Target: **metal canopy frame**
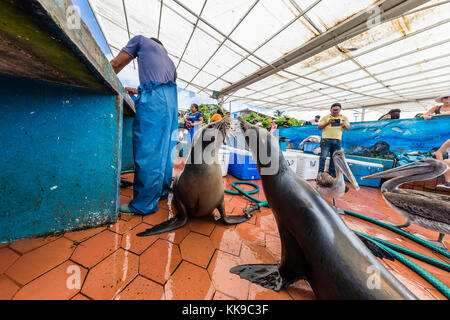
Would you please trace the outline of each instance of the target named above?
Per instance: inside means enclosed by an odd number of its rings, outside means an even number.
[[[368,21],[371,15],[369,14],[377,8],[382,12],[382,19],[388,20],[419,6],[430,0],[386,0],[368,10],[358,14],[315,38],[288,55],[279,59],[271,64],[273,67],[266,67],[259,70],[253,74],[230,86],[220,91],[218,95],[225,95],[263,79],[273,74],[277,71],[283,70],[291,66],[307,59],[348,39],[369,29]]]
[[[317,16],[318,6],[331,4],[330,0],[281,0],[292,14],[292,19],[286,19],[266,38],[251,48],[236,38],[251,15],[263,7],[268,10],[274,1],[250,0],[238,2],[243,7],[225,32],[217,22],[211,19],[211,8],[222,3],[218,0],[200,0],[195,3],[184,0],[148,0],[158,6],[157,33],[162,37],[167,36],[167,26],[162,23],[168,16],[166,11],[179,17],[191,28],[179,47],[183,49],[177,52],[168,50],[170,55],[176,62],[177,67],[190,68],[188,73],[179,72],[179,86],[197,93],[208,93],[219,92],[220,101],[246,103],[276,110],[299,111],[328,109],[330,102],[338,100],[344,102],[346,109],[368,108],[402,103],[415,104],[422,107],[432,98],[421,91],[437,92],[447,87],[441,84],[450,81],[440,69],[446,70],[450,65],[450,54],[429,54],[435,48],[448,48],[450,38],[414,46],[396,55],[368,62],[363,60],[374,53],[395,47],[418,37],[423,37],[445,24],[450,24],[450,18],[441,17],[433,23],[416,21],[415,28],[402,30],[402,34],[384,41],[375,41],[366,49],[363,44],[356,53],[345,44],[363,34],[368,36],[373,29],[367,22],[375,8],[379,8],[381,13],[381,25],[391,22],[404,27],[405,17],[414,17],[422,12],[428,14],[437,9],[450,13],[450,0],[380,0],[362,10],[353,12],[345,19],[338,20],[332,27],[328,27]],[[122,38],[126,35],[130,38],[134,35],[125,6],[132,0],[88,0],[109,47],[118,52],[127,39],[118,41],[108,28],[108,24],[124,31]],[[314,37],[277,59],[268,59],[260,53],[269,46],[274,53],[273,41],[279,39],[295,22],[300,22],[313,33]],[[194,61],[191,50],[200,44],[193,39],[200,35],[206,37],[214,44],[208,54]],[[125,24],[109,16],[102,9],[116,1],[121,1],[125,15]],[[332,50],[339,58],[312,68],[297,67]],[[219,72],[213,71],[212,65],[220,65],[218,54],[222,48],[238,57]],[[440,86],[433,82],[434,78],[441,79]],[[391,65],[397,58],[401,63]],[[238,73],[244,76],[235,81]],[[424,68],[415,68],[421,64]],[[424,84],[415,86],[415,82]]]

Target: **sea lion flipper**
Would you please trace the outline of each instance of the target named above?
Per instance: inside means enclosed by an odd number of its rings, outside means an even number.
[[[174,202],[177,209],[177,215],[170,219],[143,232],[137,234],[138,237],[142,237],[154,235],[169,232],[176,229],[183,227],[187,223],[188,219],[188,215],[186,210],[183,204],[178,202],[175,197]]]
[[[152,228],[150,228],[143,232],[137,234],[138,237],[143,237],[148,236],[155,235],[168,232],[182,227],[187,223],[187,219],[185,219],[181,218],[177,216],[164,222]]]
[[[262,264],[254,264],[252,265],[242,265],[234,267],[229,271],[232,273],[238,275],[243,279],[249,280],[251,282],[272,290],[277,291],[277,292],[283,288],[283,282],[278,269],[278,265]]]
[[[384,249],[379,246],[378,244],[371,240],[359,234],[356,234],[359,238],[366,246],[372,253],[375,257],[382,259],[386,259],[388,260],[395,261],[395,258],[388,252]]]
[[[248,214],[237,216],[230,216],[226,215],[224,201],[222,200],[220,205],[217,208],[220,214],[222,222],[225,224],[229,225],[233,225],[237,224],[242,223],[249,220],[251,217],[251,215],[246,215]]]

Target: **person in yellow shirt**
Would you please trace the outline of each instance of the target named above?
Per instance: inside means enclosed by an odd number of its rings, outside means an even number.
[[[216,114],[213,115],[210,121],[211,123],[220,121],[223,118],[224,114],[223,116],[223,111],[219,108],[216,113]]]
[[[321,153],[319,163],[319,173],[324,172],[326,159],[328,155],[332,156],[335,151],[342,149],[342,131],[344,130],[348,131],[350,128],[350,124],[347,117],[340,114],[342,107],[340,103],[334,103],[330,108],[331,113],[320,120],[318,127],[319,130],[323,130],[322,134],[321,147]],[[328,173],[334,177],[336,177],[336,173],[333,161],[330,161],[329,169]]]

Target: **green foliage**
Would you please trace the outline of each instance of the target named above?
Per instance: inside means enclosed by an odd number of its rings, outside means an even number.
[[[210,120],[213,115],[216,114],[216,113],[220,107],[219,105],[215,104],[202,104],[200,105],[199,106],[199,110],[201,113],[203,117],[204,121],[204,123],[209,123]],[[226,112],[222,107],[222,111],[225,116]]]
[[[285,111],[277,110],[274,112],[274,116],[277,118],[280,118],[284,116],[282,115],[286,112]]]
[[[261,124],[262,124],[264,128],[268,130],[270,125],[271,117],[269,117],[261,116],[254,112],[251,113],[251,114],[244,116],[244,120],[252,124],[255,124],[255,119],[258,119]]]
[[[283,125],[281,124],[285,123],[286,119],[285,117],[282,117],[277,119],[276,118],[275,122],[278,126]]]
[[[304,122],[305,122],[304,120],[300,120],[293,118],[289,118],[289,124],[294,127],[297,126],[303,126]],[[283,118],[276,119],[275,122],[278,126],[280,126],[286,122],[286,117],[281,117]]]
[[[296,126],[303,126],[303,125],[305,121],[303,120],[298,120],[294,118],[290,118],[289,122],[291,125],[295,127]]]

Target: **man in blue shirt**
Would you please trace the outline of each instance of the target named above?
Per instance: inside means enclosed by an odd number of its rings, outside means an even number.
[[[133,202],[119,206],[121,212],[142,215],[152,214],[158,211],[157,202],[167,198],[172,179],[175,151],[177,139],[178,119],[178,108],[176,80],[176,69],[165,48],[159,40],[139,35],[131,39],[118,55],[110,63],[117,74],[135,58],[138,58],[140,84],[137,97],[135,98],[136,112],[133,125],[133,146],[135,167],[134,190]]]

